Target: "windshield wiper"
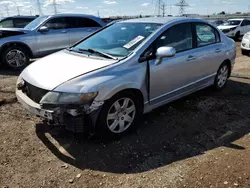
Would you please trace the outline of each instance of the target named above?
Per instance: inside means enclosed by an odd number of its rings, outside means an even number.
[[[103,56],[104,57],[111,59],[117,60],[118,58],[115,57],[106,53],[92,49],[84,49],[78,48],[79,51],[84,52],[95,53]]]

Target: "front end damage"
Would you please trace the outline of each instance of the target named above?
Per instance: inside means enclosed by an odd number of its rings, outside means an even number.
[[[79,133],[87,131],[87,132],[94,133],[97,119],[99,113],[104,102],[105,101],[100,101],[92,100],[85,104],[44,104],[39,101],[44,97],[48,91],[36,87],[26,82],[19,81],[19,84],[17,85],[16,94],[18,101],[32,114],[37,116],[41,118],[50,125],[61,126],[65,127],[66,130],[71,131],[75,133]]]
[[[68,131],[76,133],[80,133],[85,132],[94,133],[95,131],[95,127],[98,116],[102,106],[105,103],[102,101],[94,101],[90,104],[80,105],[62,105],[57,106],[53,104],[54,108],[49,107],[45,105],[41,105],[42,109],[48,109],[48,111],[52,112],[51,115],[52,118],[49,118],[40,116],[48,125],[59,126],[57,125],[62,126]]]

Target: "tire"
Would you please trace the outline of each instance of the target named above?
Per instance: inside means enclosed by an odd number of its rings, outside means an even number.
[[[240,39],[240,31],[238,31],[235,35],[235,39],[238,40]]]
[[[125,91],[126,92],[119,93],[117,94],[107,101],[105,103],[100,113],[97,123],[97,133],[99,137],[112,139],[115,138],[120,137],[135,129],[137,127],[138,123],[137,123],[141,116],[143,111],[143,107],[140,101],[136,95],[134,93]],[[108,120],[108,113],[110,117]],[[126,108],[121,107],[126,106]]]
[[[29,61],[29,56],[27,51],[24,47],[16,45],[17,46],[12,46],[8,47],[5,49],[3,51],[1,59],[4,66],[5,66],[12,69],[18,70],[22,69],[27,66],[27,65]]]
[[[228,64],[227,63],[223,63],[220,67],[215,78],[214,84],[214,88],[217,90],[221,90],[222,89],[226,86],[228,79],[230,75],[230,68]]]
[[[243,50],[241,50],[242,54],[243,55],[248,56],[250,53],[250,51],[248,50],[241,49]]]

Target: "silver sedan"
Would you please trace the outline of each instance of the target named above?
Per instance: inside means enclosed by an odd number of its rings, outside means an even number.
[[[198,19],[180,18],[170,17],[168,18],[147,18],[122,21],[108,26],[84,39],[70,48],[56,53],[39,60],[29,66],[23,71],[18,79],[16,93],[18,99],[28,111],[48,121],[48,123],[62,125],[68,130],[75,132],[87,131],[109,136],[119,136],[135,128],[141,115],[177,99],[212,85],[219,90],[225,86],[235,63],[236,51],[236,46],[234,41],[226,36],[212,25],[205,21]]]

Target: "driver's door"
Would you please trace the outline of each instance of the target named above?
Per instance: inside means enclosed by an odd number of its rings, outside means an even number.
[[[69,41],[69,37],[68,33],[69,23],[68,23],[66,18],[62,17],[58,18],[53,18],[47,21],[43,26],[46,26],[48,29],[48,31],[44,32],[37,31],[37,43],[39,51],[38,56],[44,56],[60,50],[68,47],[70,43]]]
[[[195,90],[195,83],[199,76],[199,61],[196,57],[196,51],[193,47],[194,41],[193,43],[192,27],[190,23],[184,23],[173,26],[162,34],[155,42],[155,49],[165,46],[174,47],[177,53],[174,57],[163,58],[161,63],[157,66],[156,63],[157,59],[150,60],[149,65],[150,63],[150,105],[157,106],[167,102],[177,97],[182,95],[183,93],[188,92]]]

